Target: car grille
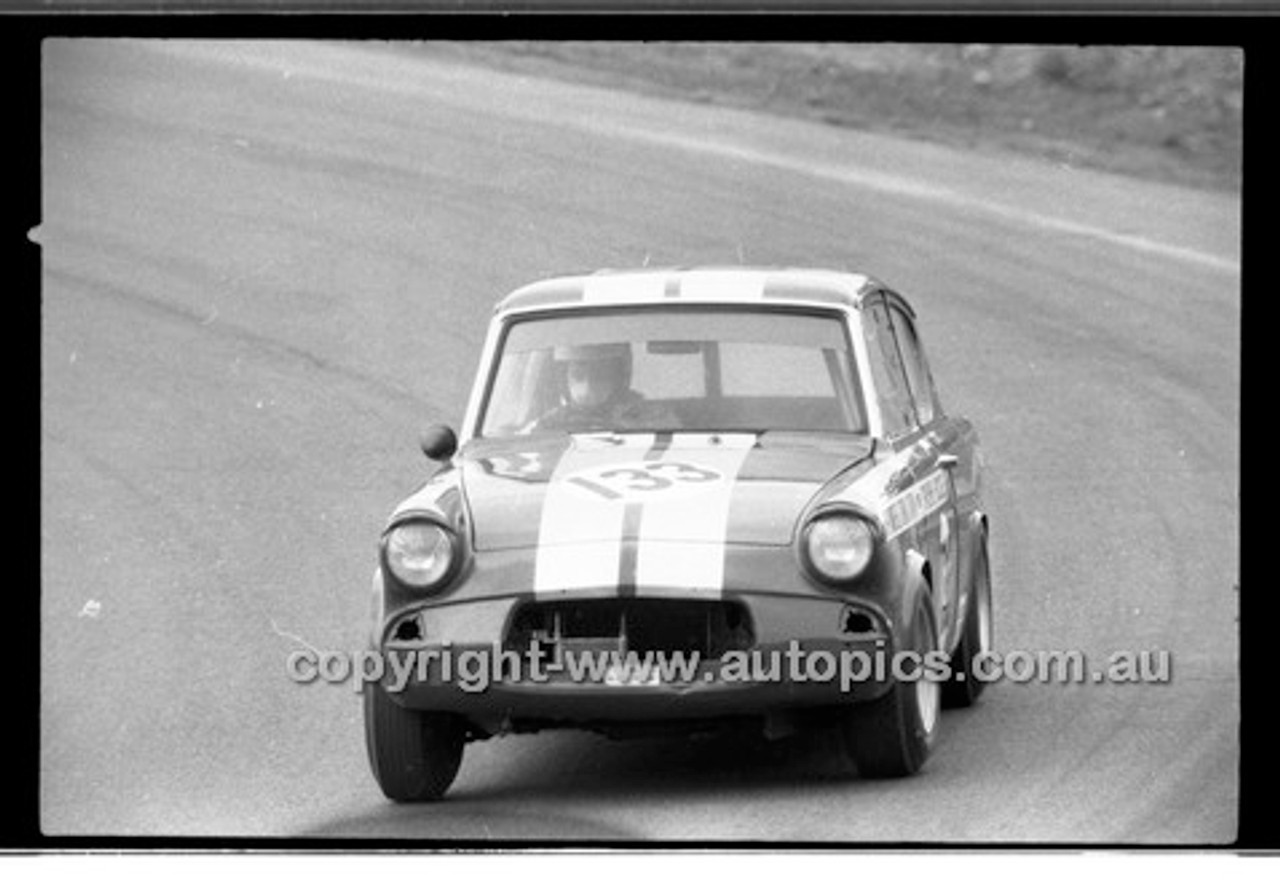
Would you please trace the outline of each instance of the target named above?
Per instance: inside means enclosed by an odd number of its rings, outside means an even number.
[[[701,659],[717,659],[729,650],[744,650],[754,645],[754,634],[747,610],[737,602],[673,599],[619,599],[547,601],[529,602],[518,608],[509,627],[504,647],[523,653],[533,646],[544,648],[549,656],[562,647],[588,647],[592,649],[655,654],[695,654]]]

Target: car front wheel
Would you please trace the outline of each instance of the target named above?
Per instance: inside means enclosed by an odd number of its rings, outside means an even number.
[[[983,692],[985,681],[974,670],[975,661],[982,654],[990,651],[992,639],[992,597],[990,575],[985,540],[978,547],[973,569],[971,594],[961,638],[950,658],[951,676],[943,685],[943,707],[967,707],[973,705]]]
[[[923,667],[914,681],[896,680],[888,693],[873,701],[851,707],[840,729],[846,750],[856,765],[860,776],[867,778],[905,777],[917,773],[928,758],[936,741],[941,700],[940,682],[929,678]],[[927,590],[919,601],[905,647],[922,658],[936,648],[937,636],[927,602]]]
[[[458,719],[452,715],[408,710],[396,704],[378,683],[365,685],[363,694],[366,743],[373,773],[383,792],[390,799],[401,802],[433,801],[442,797],[454,780],[460,767],[464,745],[464,733]]]

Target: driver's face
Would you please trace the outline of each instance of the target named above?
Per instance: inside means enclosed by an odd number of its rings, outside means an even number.
[[[620,383],[618,370],[615,363],[608,361],[598,361],[574,360],[568,364],[567,379],[569,395],[574,404],[584,408],[594,408],[604,405],[616,392]]]

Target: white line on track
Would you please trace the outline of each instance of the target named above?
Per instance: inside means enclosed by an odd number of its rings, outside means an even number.
[[[1041,213],[1011,204],[986,200],[958,190],[856,166],[826,164],[784,153],[766,151],[723,140],[702,138],[669,130],[634,127],[569,108],[561,111],[543,101],[524,103],[506,97],[498,104],[480,102],[476,86],[481,78],[499,76],[485,69],[377,53],[350,46],[301,42],[228,43],[173,41],[143,41],[139,44],[173,53],[276,69],[285,77],[297,75],[357,84],[376,89],[431,95],[434,99],[464,108],[481,106],[502,114],[589,133],[759,165],[1000,218],[1015,225],[1089,238],[1117,246],[1238,276],[1241,268],[1238,260],[1154,239]],[[421,73],[444,68],[449,72],[443,83],[434,83]],[[525,92],[531,89],[527,78],[515,77],[511,87]]]
[[[1011,205],[987,201],[944,187],[844,165],[836,166],[818,164],[784,155],[760,151],[736,145],[672,134],[614,126],[603,127],[583,122],[581,129],[679,149],[713,155],[741,162],[773,167],[890,194],[928,201],[999,217],[1015,224],[1101,240],[1116,245],[1235,274],[1240,272],[1240,262],[1228,258],[1139,236],[1116,232],[1058,217],[1041,214]]]

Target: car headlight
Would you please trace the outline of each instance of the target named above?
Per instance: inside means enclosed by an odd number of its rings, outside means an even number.
[[[452,567],[455,553],[454,537],[446,528],[430,520],[413,519],[399,523],[385,535],[383,549],[385,566],[402,585],[417,589],[427,589],[439,584],[447,575]]]
[[[812,520],[806,527],[803,544],[805,555],[810,566],[818,575],[832,582],[843,583],[854,579],[864,571],[870,562],[875,549],[876,531],[869,521],[853,513],[830,513]]]

